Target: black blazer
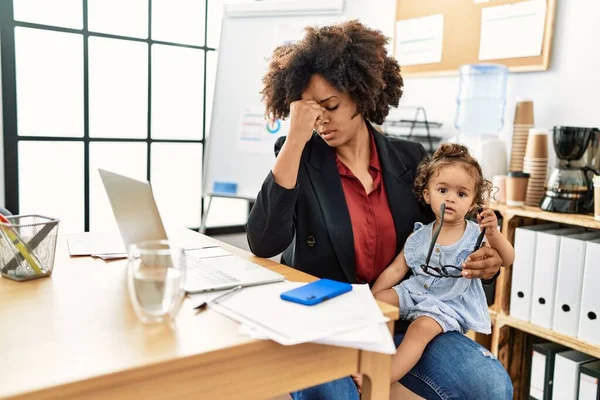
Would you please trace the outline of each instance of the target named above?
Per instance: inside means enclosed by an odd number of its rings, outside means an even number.
[[[318,277],[356,283],[354,241],[350,217],[335,160],[335,150],[328,145],[315,133],[303,149],[296,188],[287,190],[276,183],[271,172],[266,178],[250,213],[247,225],[247,237],[251,251],[259,257],[272,257],[282,252],[282,263]],[[388,138],[377,131],[367,122],[368,127],[374,137],[382,169],[384,183],[397,235],[396,254],[400,252],[416,221],[427,223],[433,220],[433,214],[429,207],[422,206],[417,200],[413,192],[413,182],[417,165],[426,154],[422,145],[410,141]],[[286,138],[282,137],[275,143],[275,155],[279,152]]]

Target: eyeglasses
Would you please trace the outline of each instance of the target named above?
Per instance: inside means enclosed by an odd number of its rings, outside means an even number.
[[[461,278],[462,266],[445,265],[440,267],[434,267],[429,265],[430,260],[433,252],[433,249],[443,225],[445,210],[445,203],[442,203],[440,209],[441,214],[440,219],[440,223],[432,237],[432,239],[427,257],[425,263],[421,265],[422,270],[427,274],[434,277]],[[477,250],[481,247],[485,233],[485,227],[478,237],[475,247],[473,251]]]

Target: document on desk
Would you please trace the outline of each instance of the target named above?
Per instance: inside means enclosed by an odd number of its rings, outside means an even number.
[[[347,332],[316,341],[318,343],[343,347],[355,348],[375,352],[387,354],[396,354],[396,347],[389,329],[386,323],[380,323],[360,329],[356,331]],[[368,340],[358,340],[361,336],[365,336],[366,333]]]
[[[396,350],[395,344],[386,323],[381,323],[361,328],[356,330],[335,335],[324,339],[316,340],[315,343],[344,347],[353,348],[369,351],[387,354],[395,354]],[[245,325],[241,325],[238,333],[256,339],[269,339],[269,337],[256,330],[252,329]]]
[[[234,295],[216,304],[212,304],[211,308],[247,326],[272,340],[285,345],[291,345],[322,340],[337,335],[355,331],[372,326],[377,326],[387,321],[378,306],[367,285],[353,285],[352,291],[314,306],[307,306],[282,300],[279,296],[282,292],[296,288],[300,284],[285,281],[283,282],[245,288]]]
[[[68,248],[70,256],[77,256],[90,255],[99,257],[103,259],[109,259],[124,258],[128,255],[120,235],[116,232],[110,233],[86,232],[79,234],[72,234],[67,237]],[[200,258],[211,257],[231,254],[213,243],[204,240],[199,236],[191,239],[180,235],[171,235],[168,237],[174,237],[173,241],[187,252],[194,250],[207,250],[203,254],[198,253],[194,255]]]
[[[67,239],[68,243],[69,253],[72,256],[90,255],[117,254],[122,254],[126,255],[126,250],[122,240],[118,233],[105,233],[85,232],[85,233],[69,235]]]

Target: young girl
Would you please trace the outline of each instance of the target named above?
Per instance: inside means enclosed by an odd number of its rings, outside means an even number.
[[[378,278],[372,289],[376,299],[399,306],[401,319],[414,320],[410,325],[401,344],[392,358],[391,381],[396,382],[415,366],[428,343],[441,333],[451,331],[466,333],[469,329],[483,333],[490,333],[490,321],[487,303],[480,279],[470,279],[462,269],[463,264],[476,247],[481,232],[485,229],[486,244],[497,250],[505,265],[511,265],[514,259],[514,251],[510,243],[497,229],[497,221],[494,211],[484,207],[492,185],[483,178],[481,167],[464,146],[458,144],[444,143],[431,158],[427,158],[419,165],[415,185],[415,192],[419,199],[431,207],[437,219],[428,225],[417,223],[416,229],[406,242],[402,251]],[[476,213],[480,208],[484,210],[477,215],[478,224],[464,218]],[[410,278],[398,284],[410,269],[414,272]],[[439,236],[433,237],[439,229]]]

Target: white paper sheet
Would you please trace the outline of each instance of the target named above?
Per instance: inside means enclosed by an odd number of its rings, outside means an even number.
[[[381,323],[377,325],[364,328],[365,332],[368,328],[372,341],[355,341],[354,336],[362,335],[363,329],[344,333],[316,341],[318,343],[332,345],[342,347],[355,348],[363,350],[387,354],[396,354],[396,347],[388,327],[386,323]],[[376,342],[372,340],[376,338]]]
[[[271,339],[285,345],[290,345],[315,341],[343,333],[378,324],[386,321],[367,285],[353,285],[352,291],[314,306],[306,306],[282,300],[278,297],[282,292],[293,289],[299,285],[287,282],[245,288],[236,294],[217,304],[211,304],[211,308],[253,329],[265,334]]]
[[[396,348],[386,323],[381,323],[356,330],[335,335],[331,337],[315,341],[315,343],[358,349],[386,354],[395,354]],[[261,332],[253,329],[245,325],[241,325],[238,333],[256,339],[269,339],[268,336]]]
[[[118,232],[99,233],[95,232],[86,232],[84,233],[68,235],[67,239],[69,254],[73,256],[92,255],[106,260],[124,258],[128,255],[120,235]],[[181,231],[168,231],[168,237],[173,238],[172,241],[182,248],[188,251],[195,249],[213,248],[217,246],[211,242],[204,240],[199,235],[191,237],[178,234]]]
[[[381,323],[369,325],[352,331],[339,333],[330,337],[321,340],[328,341],[335,340],[339,342],[360,343],[374,344],[380,342],[380,331],[379,326],[382,325],[388,328],[385,322]],[[256,330],[249,328],[248,326],[242,325],[240,328],[240,333],[245,334],[254,338],[268,339],[268,335],[264,333],[262,329]],[[294,282],[286,281],[289,285],[290,288],[295,288],[307,284],[302,282]],[[322,342],[320,340],[316,342]]]
[[[96,257],[101,259],[105,261],[128,258],[126,253],[116,253],[114,254],[91,254],[92,257]]]
[[[87,233],[74,234],[67,237],[69,252],[71,256],[89,255],[116,254],[126,254],[126,250],[122,240],[118,233],[99,233],[85,232]]]
[[[518,3],[484,8],[482,10],[479,60],[487,60],[537,56],[541,55],[546,13],[546,0],[531,0]]]
[[[396,23],[395,50],[395,56],[401,66],[437,63],[441,62],[442,56],[444,29],[444,17],[442,13],[429,16],[398,21]]]
[[[238,135],[237,150],[244,153],[267,154],[272,156],[275,142],[279,137],[287,134],[289,130],[289,122],[277,119],[273,122],[267,120],[264,115],[265,111],[263,107],[250,107],[243,110]]]

